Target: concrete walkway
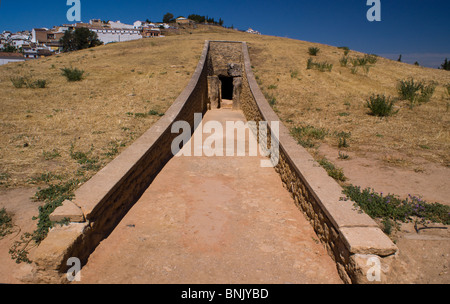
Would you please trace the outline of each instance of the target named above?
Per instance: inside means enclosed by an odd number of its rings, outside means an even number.
[[[288,191],[283,188],[280,178],[273,168],[261,168],[261,156],[207,157],[175,157],[168,163],[143,195],[107,239],[100,243],[81,272],[81,283],[147,283],[158,284],[201,283],[205,284],[312,283],[341,283],[334,263],[318,240],[310,224],[296,207]],[[241,111],[222,109],[207,111],[202,123],[213,120],[222,122],[229,121],[246,121]],[[203,139],[209,138],[210,134],[203,134]],[[214,134],[223,138],[225,134]]]

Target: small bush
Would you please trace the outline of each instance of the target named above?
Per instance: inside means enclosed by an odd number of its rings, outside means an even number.
[[[318,52],[319,54],[320,49],[316,47],[310,47],[308,50],[308,54],[312,56],[317,56]]]
[[[389,97],[384,96],[386,95],[373,95],[371,96],[370,96],[366,103],[366,105],[370,110],[370,114],[375,115],[373,116],[383,117],[390,116],[395,114],[399,111],[394,111],[394,101]]]
[[[443,205],[438,203],[428,203],[419,197],[408,195],[407,199],[400,199],[398,196],[389,194],[383,197],[383,193],[376,193],[373,189],[369,188],[362,190],[357,186],[349,185],[351,186],[345,186],[343,193],[350,199],[366,213],[373,218],[388,219],[395,221],[408,222],[414,219],[418,222],[424,223],[428,221],[450,225],[450,206]]]
[[[24,77],[19,77],[20,76],[16,77],[11,77],[10,79],[12,83],[15,88],[21,88],[26,85],[26,82]]]
[[[410,108],[412,108],[418,103],[422,103],[429,102],[434,93],[436,86],[432,83],[427,85],[423,82],[419,81],[415,81],[411,78],[412,79],[403,80],[399,81],[397,88],[398,94],[401,99],[409,101],[410,105]]]
[[[81,81],[83,78],[84,70],[80,70],[76,68],[64,68],[60,70],[64,73],[61,74],[66,77],[68,81],[72,82],[77,81]]]
[[[164,116],[164,113],[159,113],[158,111],[154,110],[150,110],[148,113],[148,115],[157,116],[161,117]]]
[[[291,135],[296,139],[299,144],[306,148],[311,148],[315,147],[315,145],[314,141],[317,140],[323,140],[328,133],[328,131],[322,128],[316,128],[313,126],[307,125],[309,126],[305,126],[295,127],[291,129]]]
[[[9,234],[12,232],[11,230],[13,226],[12,223],[12,219],[10,215],[8,214],[4,208],[3,207],[0,211],[0,239]]]
[[[307,62],[307,69],[314,69],[318,70],[322,72],[328,71],[331,72],[333,65],[326,62],[313,62],[313,61],[310,57]]]
[[[47,83],[47,81],[42,79],[40,79],[33,82],[33,87],[38,88],[45,88]]]
[[[339,137],[338,142],[338,147],[341,148],[348,148],[349,146],[348,141],[347,143],[347,138],[343,137]]]
[[[371,64],[375,64],[377,61],[378,60],[377,55],[371,54],[366,54],[363,59],[368,63]]]
[[[21,88],[25,87],[30,88],[45,88],[47,83],[47,81],[43,79],[40,79],[33,81],[27,78],[27,77],[18,76],[16,77],[11,77],[10,79],[15,88]]]
[[[0,171],[0,185],[7,185],[8,181],[10,178],[10,174],[6,173],[1,173]]]
[[[90,155],[93,149],[93,147],[87,152],[75,151],[74,153],[74,147],[72,143],[70,150],[70,154],[71,158],[77,161],[77,163],[81,165],[81,169],[87,171],[94,171],[99,169],[101,165],[97,162],[99,162],[98,158],[94,157],[95,158],[90,158],[89,154]]]
[[[349,47],[344,46],[342,47],[338,47],[338,49],[340,49],[344,50],[344,56],[347,56],[350,50]]]
[[[435,91],[436,86],[434,84],[430,84],[428,85],[424,85],[421,89],[421,93],[418,99],[418,102],[421,103],[425,103],[429,102]]]
[[[338,147],[341,148],[347,148],[350,146],[347,141],[351,136],[351,134],[352,133],[343,131],[336,134],[336,135],[338,139]]]
[[[344,67],[346,67],[348,63],[348,58],[347,56],[343,56],[339,61],[341,66]]]
[[[344,160],[349,159],[349,155],[344,153],[340,151],[338,153],[338,158]]]

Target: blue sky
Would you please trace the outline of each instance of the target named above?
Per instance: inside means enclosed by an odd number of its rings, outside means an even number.
[[[450,19],[448,15],[450,11],[450,0],[381,0],[381,22],[369,22],[365,16],[370,7],[366,5],[367,0],[299,0],[279,1],[231,0],[223,1],[205,0],[195,1],[169,0],[165,1],[131,0],[124,1],[110,0],[81,0],[82,21],[96,18],[131,23],[137,20],[145,20],[160,21],[165,13],[170,12],[177,16],[194,13],[225,20],[225,26],[232,26],[245,30],[250,27],[267,35],[286,37],[337,46],[347,46],[355,50],[395,59],[401,54],[404,62],[413,63],[417,60],[422,66],[438,67],[446,57],[450,59]],[[4,30],[16,31],[41,27],[50,27],[68,22],[65,16],[69,7],[66,0],[21,0],[0,0],[0,32]]]

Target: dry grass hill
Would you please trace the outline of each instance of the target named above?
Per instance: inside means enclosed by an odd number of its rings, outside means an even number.
[[[12,190],[36,188],[71,180],[78,184],[88,179],[149,128],[170,106],[187,84],[198,62],[205,40],[226,40],[247,41],[254,71],[259,85],[283,123],[293,131],[293,135],[318,159],[327,159],[342,169],[349,183],[366,187],[372,187],[381,192],[392,192],[404,197],[409,193],[422,196],[428,200],[450,205],[448,181],[450,177],[450,72],[410,65],[372,56],[373,61],[357,67],[352,64],[353,60],[364,58],[365,54],[337,47],[277,37],[253,35],[217,27],[202,26],[179,35],[113,44],[37,60],[0,66],[0,193],[4,199]],[[398,99],[397,86],[400,80],[412,79],[434,85],[435,90],[430,100],[411,107],[408,101]],[[440,258],[442,262],[433,264],[434,269],[413,275],[415,282],[449,282],[448,240],[439,244],[432,259]],[[365,102],[373,94],[383,94],[394,99],[393,115],[381,118],[370,114]],[[83,81],[69,83],[60,71],[68,67],[85,70]],[[29,83],[45,79],[45,88],[16,88],[12,83],[20,77]],[[416,257],[410,264],[424,265],[429,261]],[[315,57],[308,53],[311,47],[320,49]],[[8,202],[0,200],[0,208],[4,207],[8,210]],[[6,253],[8,244],[2,241],[0,247]],[[430,243],[419,243],[428,249]],[[310,68],[306,68],[311,57]]]

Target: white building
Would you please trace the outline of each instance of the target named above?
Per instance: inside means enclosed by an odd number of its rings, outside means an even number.
[[[114,21],[109,21],[109,24],[112,29],[134,29],[134,26],[132,25],[125,24],[120,21],[112,22]]]
[[[139,21],[135,21],[133,24],[133,28],[136,29],[140,29],[144,26],[145,22]]]
[[[143,37],[140,30],[136,29],[122,28],[106,28],[102,29],[90,29],[97,34],[99,40],[105,44],[113,42],[121,42],[135,40],[142,39]]]
[[[13,46],[17,48],[19,48],[23,46],[23,45],[27,45],[29,44],[31,39],[30,38],[29,36],[21,35],[13,35],[9,37],[9,43]]]
[[[254,30],[250,28],[245,32],[253,34],[261,35],[262,34],[258,31]]]

